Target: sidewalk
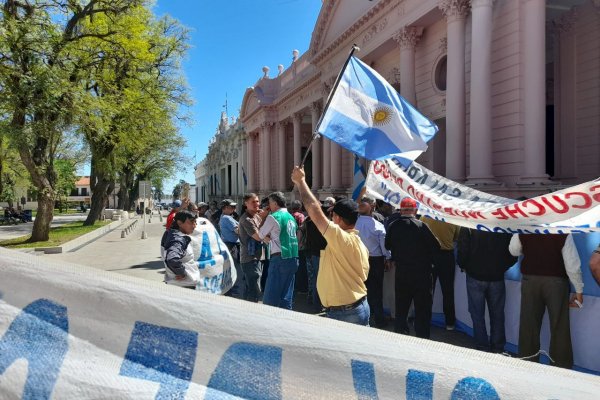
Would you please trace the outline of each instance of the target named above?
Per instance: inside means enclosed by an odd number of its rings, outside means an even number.
[[[166,215],[163,214],[163,222],[159,222],[159,215],[153,214],[150,224],[146,218],[145,230],[147,234],[147,239],[141,239],[144,227],[143,220],[138,215],[125,221],[121,228],[116,229],[109,233],[73,252],[43,255],[43,257],[49,257],[53,260],[61,260],[93,267],[106,271],[110,271],[149,280],[162,281],[164,273],[164,266],[160,256],[160,241],[165,229]],[[135,218],[139,219],[136,228],[125,238],[121,238],[121,231],[132,222]]]

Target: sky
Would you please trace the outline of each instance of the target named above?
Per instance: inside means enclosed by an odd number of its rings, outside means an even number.
[[[313,29],[322,4],[322,0],[222,0],[218,1],[198,0],[158,0],[153,12],[159,17],[168,14],[190,29],[190,49],[182,65],[189,87],[189,93],[194,105],[185,111],[191,116],[189,126],[181,126],[181,133],[187,140],[187,147],[183,152],[195,162],[164,185],[167,194],[175,183],[182,179],[189,183],[195,183],[194,165],[206,157],[209,141],[215,133],[227,97],[228,115],[238,117],[245,89],[254,85],[263,74],[262,67],[267,65],[270,69],[269,77],[277,76],[277,66],[282,63],[286,68],[291,64],[292,50],[297,49],[302,54],[308,50]]]

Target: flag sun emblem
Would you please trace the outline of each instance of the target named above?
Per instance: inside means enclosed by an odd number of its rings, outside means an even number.
[[[375,109],[372,115],[373,124],[379,126],[384,125],[390,122],[391,119],[393,114],[393,110],[389,107],[382,107],[380,106]]]

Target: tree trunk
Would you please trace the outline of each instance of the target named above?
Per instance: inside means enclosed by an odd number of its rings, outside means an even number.
[[[99,180],[96,184],[93,193],[92,192],[91,204],[87,218],[84,223],[84,227],[85,226],[93,225],[97,220],[99,220],[105,207],[106,202],[108,198],[106,194],[106,190],[108,186],[108,182]]]
[[[50,225],[53,218],[54,202],[53,195],[49,195],[44,191],[40,191],[38,194],[38,203],[37,214],[34,221],[30,242],[47,241],[49,238]]]

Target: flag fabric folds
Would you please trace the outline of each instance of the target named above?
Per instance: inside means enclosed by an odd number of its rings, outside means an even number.
[[[394,88],[380,75],[360,60],[352,56],[349,61],[334,92],[320,124],[317,128],[317,132],[358,155],[370,160],[379,160],[402,154],[413,160],[427,148],[427,143],[438,132],[438,127],[398,94]]]
[[[353,185],[352,200],[357,201],[361,191],[365,183],[366,177],[367,176],[366,169],[363,162],[359,157],[355,155],[354,158],[354,172]]]

